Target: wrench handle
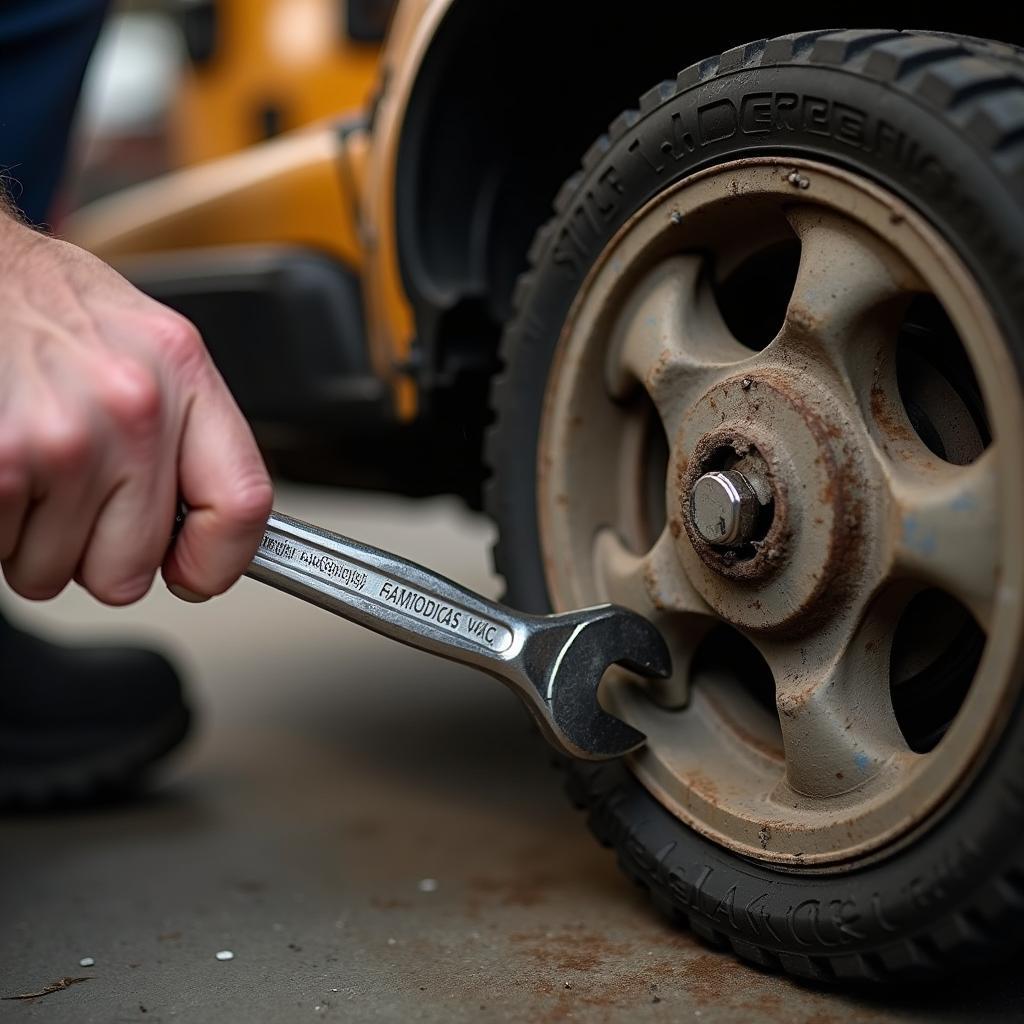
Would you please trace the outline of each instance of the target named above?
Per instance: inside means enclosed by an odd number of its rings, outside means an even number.
[[[273,512],[246,575],[364,626],[391,639],[507,677],[509,665],[520,653],[526,637],[514,613],[415,563],[310,524]]]

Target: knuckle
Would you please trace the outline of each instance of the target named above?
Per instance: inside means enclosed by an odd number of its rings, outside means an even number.
[[[61,472],[80,467],[94,451],[94,436],[85,417],[67,412],[59,416],[52,416],[38,428],[34,445],[39,462],[46,468]]]
[[[118,364],[107,377],[105,384],[104,404],[109,414],[117,423],[133,432],[152,432],[159,424],[162,412],[163,396],[157,375],[148,366],[133,360],[125,360]]]
[[[163,310],[154,325],[154,339],[163,357],[173,368],[185,369],[204,361],[207,356],[206,349],[198,330],[189,320],[169,310]]]

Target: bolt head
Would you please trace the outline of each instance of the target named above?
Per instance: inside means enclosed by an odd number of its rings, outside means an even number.
[[[760,504],[754,488],[743,473],[732,471],[714,471],[706,473],[694,483],[690,496],[690,515],[696,531],[708,543],[717,546],[737,546],[748,542],[754,535]]]

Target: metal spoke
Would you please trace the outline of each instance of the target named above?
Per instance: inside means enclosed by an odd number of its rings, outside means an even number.
[[[895,251],[865,228],[836,213],[814,206],[795,206],[786,211],[788,220],[802,242],[797,277],[776,346],[803,347],[811,345],[827,356],[841,375],[851,379],[857,388],[867,381],[881,349],[894,344],[906,301],[915,293],[928,290],[922,279]]]
[[[813,637],[799,644],[761,645],[775,675],[777,708],[782,729],[786,761],[786,782],[793,791],[815,798],[827,798],[857,788],[881,772],[898,768],[913,756],[900,732],[889,696],[889,658],[895,617],[893,608],[875,608],[858,629],[843,623],[834,625],[830,634]]]
[[[738,342],[725,325],[706,276],[703,257],[694,254],[674,256],[659,263],[635,287],[612,332],[606,369],[609,394],[621,400],[629,396],[639,383],[648,391],[671,435],[671,428],[698,390],[735,365],[755,355]]]
[[[676,708],[686,705],[689,695],[689,668],[692,655],[700,641],[716,622],[711,610],[679,569],[672,536],[667,527],[651,549],[641,556],[628,550],[612,529],[601,530],[595,539],[594,562],[598,585],[607,600],[639,612],[647,617],[661,630],[669,645],[673,661],[673,676],[667,681],[656,680],[645,683],[654,700],[663,706]]]
[[[910,470],[909,465],[897,465],[890,474],[890,487],[899,517],[894,556],[895,574],[923,581],[946,590],[965,604],[983,628],[988,626],[997,589],[999,530],[996,447],[992,445],[974,462],[966,466],[956,466],[933,459],[928,464],[928,471]]]

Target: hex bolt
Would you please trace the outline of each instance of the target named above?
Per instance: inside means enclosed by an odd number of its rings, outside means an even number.
[[[690,496],[690,511],[693,524],[700,536],[714,546],[735,546],[745,544],[754,538],[761,506],[757,493],[764,488],[756,488],[743,473],[732,470],[707,472],[694,483]]]

